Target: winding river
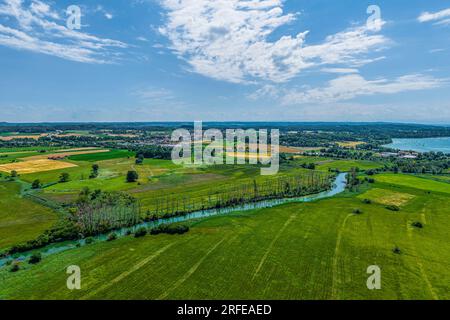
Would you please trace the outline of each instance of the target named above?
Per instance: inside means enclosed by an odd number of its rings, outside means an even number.
[[[169,218],[165,218],[143,223],[135,226],[121,229],[114,232],[120,237],[125,236],[128,232],[133,232],[142,227],[153,228],[163,224],[169,224],[204,218],[221,215],[224,215],[235,212],[274,207],[280,205],[290,203],[309,202],[334,196],[345,191],[347,173],[340,173],[336,178],[331,189],[317,194],[294,198],[287,198],[267,200],[236,206],[224,208],[207,210],[194,212],[186,215]],[[86,245],[85,240],[81,240],[64,242],[52,244],[40,249],[34,251],[40,251],[44,259],[47,256],[65,251]],[[32,253],[28,252],[0,259],[0,267],[4,266],[9,260],[22,261],[26,260]],[[93,238],[97,241],[106,241],[108,235],[100,235]]]

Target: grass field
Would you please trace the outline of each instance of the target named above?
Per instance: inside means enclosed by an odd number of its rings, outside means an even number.
[[[206,219],[193,224],[190,232],[181,236],[149,236],[139,239],[128,237],[112,242],[102,242],[47,257],[37,266],[22,265],[26,269],[13,274],[5,270],[0,270],[0,298],[7,299],[304,299],[450,299],[450,241],[448,196],[441,194],[425,195],[422,190],[409,187],[402,192],[415,196],[399,212],[393,213],[380,204],[363,205],[357,196],[350,194],[313,203],[295,204]],[[82,290],[69,291],[66,287],[66,268],[70,265],[79,265],[82,271]],[[382,289],[371,291],[366,288],[367,268],[371,265],[378,265],[382,272]],[[398,187],[390,187],[385,184],[375,184],[376,189],[399,192]],[[423,230],[411,227],[413,221],[421,221],[424,225]],[[353,208],[361,208],[364,213],[357,215],[352,213]],[[391,250],[398,245],[402,254],[396,254]]]
[[[115,159],[122,158],[134,158],[135,154],[136,153],[125,150],[114,150],[107,152],[103,153],[83,154],[70,156],[68,160],[77,161],[85,161],[94,162],[98,161]]]
[[[318,164],[317,169],[322,170],[336,169],[340,171],[349,171],[353,168],[358,168],[361,170],[365,170],[381,168],[384,166],[377,162],[361,160],[332,160],[330,161],[325,161],[316,163]]]
[[[0,182],[0,250],[15,244],[21,243],[35,238],[51,226],[56,221],[57,215],[50,210],[20,196],[20,185],[14,182]]]
[[[432,192],[438,192],[450,194],[450,186],[446,183],[436,181],[429,179],[424,178],[410,175],[392,174],[383,174],[381,175],[376,175],[375,178],[377,181],[386,183],[388,184],[415,188]]]

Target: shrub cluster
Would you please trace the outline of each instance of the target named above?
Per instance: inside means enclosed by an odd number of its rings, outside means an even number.
[[[414,227],[421,229],[423,228],[423,224],[420,222],[413,222],[412,225]]]
[[[394,205],[389,205],[385,207],[387,208],[386,209],[390,210],[391,211],[400,211],[400,208],[398,206]]]
[[[109,233],[107,240],[108,242],[113,241],[117,239],[117,234],[115,233],[111,233],[110,235]]]
[[[139,228],[134,234],[135,239],[136,238],[143,237],[146,235],[147,235],[147,229],[143,227]]]
[[[170,225],[164,224],[166,225],[161,225],[157,227],[152,229],[150,233],[153,235],[164,234],[162,233],[169,234],[183,234],[188,232],[189,231],[189,227],[185,225]]]
[[[31,264],[35,264],[39,263],[42,259],[42,257],[40,253],[33,253],[30,257],[28,261]]]

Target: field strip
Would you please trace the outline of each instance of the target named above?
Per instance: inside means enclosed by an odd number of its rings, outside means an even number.
[[[292,214],[288,219],[282,227],[278,232],[268,247],[259,264],[252,278],[253,281],[258,274],[263,265],[272,249],[275,243],[285,230],[291,222],[295,219],[296,215],[297,214]]]
[[[140,269],[153,260],[159,256],[171,247],[177,243],[178,242],[174,242],[162,248],[156,252],[152,255],[146,258],[135,265],[130,269],[124,272],[118,276],[108,283],[107,283],[99,288],[87,294],[80,299],[83,300],[91,297],[102,291],[106,290],[107,289],[111,286],[119,282]]]
[[[47,159],[53,158],[52,157],[60,159],[78,155],[84,155],[102,153],[106,153],[111,151],[108,149],[97,149],[95,150],[89,150],[79,151],[52,153],[34,156],[26,157],[21,160],[25,161]]]
[[[156,300],[162,300],[166,298],[172,291],[176,289],[190,277],[198,268],[209,255],[221,244],[228,238],[226,237],[225,237],[217,243],[211,248],[206,253],[202,258],[183,275],[174,285],[159,296]]]
[[[11,155],[24,154],[37,153],[37,151],[17,151],[15,152],[2,152],[1,151],[0,156],[7,155]]]
[[[349,218],[353,216],[353,214],[348,214],[345,218],[339,230],[336,242],[335,253],[333,259],[333,263],[332,267],[333,271],[332,286],[332,298],[333,300],[337,300],[337,293],[336,288],[337,276],[338,272],[337,263],[339,252],[340,245],[342,237],[343,232],[345,228],[346,223]]]
[[[431,294],[434,300],[439,300],[438,296],[435,292],[431,283],[426,273],[421,260],[418,255],[416,248],[414,244],[412,233],[411,221],[407,221],[406,225],[408,237],[410,241],[413,251],[413,255],[415,258],[416,262],[418,266],[423,279],[427,286],[427,287]]]

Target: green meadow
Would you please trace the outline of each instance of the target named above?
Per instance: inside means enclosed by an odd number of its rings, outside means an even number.
[[[94,162],[98,161],[115,159],[122,158],[134,158],[136,153],[125,150],[112,150],[112,151],[101,153],[83,154],[70,156],[68,159],[70,160],[77,161],[85,161]]]
[[[412,187],[418,189],[424,190],[430,192],[438,192],[443,193],[450,194],[450,186],[446,183],[441,182],[434,180],[428,179],[424,177],[410,175],[392,174],[384,174],[382,175],[377,175],[376,177],[377,181],[385,183],[391,185],[396,185],[406,187]]]
[[[22,197],[20,184],[13,182],[0,182],[0,251],[12,245],[35,239],[38,236],[53,225],[57,219],[57,214],[51,210]]]
[[[277,207],[236,213],[189,222],[191,229],[187,234],[174,236],[164,235],[136,238],[129,236],[110,242],[96,242],[86,246],[47,256],[37,266],[21,261],[19,272],[11,273],[8,266],[0,267],[0,299],[449,299],[450,285],[449,203],[450,191],[448,175],[379,174],[374,176],[375,184],[365,184],[352,193],[348,191],[332,198],[310,203],[294,203]],[[58,219],[57,213],[22,196],[34,180],[39,179],[45,187],[34,192],[38,197],[62,203],[73,201],[84,187],[106,191],[124,191],[138,199],[143,210],[155,210],[155,200],[167,197],[187,198],[197,203],[214,192],[241,185],[271,181],[269,177],[261,176],[259,166],[178,166],[167,160],[145,159],[142,165],[135,164],[135,154],[124,150],[113,150],[104,153],[75,155],[65,160],[77,166],[72,168],[21,175],[16,182],[0,181],[0,250],[34,239],[52,226]],[[358,160],[340,160],[316,157],[302,157],[281,165],[278,177],[308,176],[312,171],[301,167],[302,163],[316,163],[316,169],[325,173],[331,170],[347,171],[354,167],[364,170],[382,168],[384,163]],[[71,291],[66,288],[66,267],[77,264],[82,269],[82,290]],[[382,290],[367,290],[367,268],[372,265],[380,266],[382,273]],[[18,150],[7,155],[19,158],[37,154],[36,150]],[[129,170],[136,170],[140,178],[134,183],[127,183],[125,177]],[[57,181],[63,172],[69,173],[71,179],[64,184]],[[93,179],[89,177],[94,163],[99,166],[99,175]],[[398,206],[399,211],[387,210],[390,205]],[[423,228],[414,227],[419,221]]]
[[[336,197],[311,203],[290,204],[268,209],[260,209],[191,222],[191,232],[180,236],[148,236],[137,239],[131,236],[111,242],[101,242],[46,257],[40,264],[33,266],[24,263],[21,271],[12,274],[5,267],[0,272],[0,298],[7,299],[450,299],[450,260],[449,195],[441,192],[426,193],[422,185],[410,184],[411,177],[397,174],[394,183],[378,182],[355,193],[347,192]],[[82,271],[82,290],[69,291],[66,286],[66,268],[70,265],[79,265]],[[380,266],[382,274],[382,290],[367,290],[367,268],[372,265]],[[386,201],[395,201],[396,197],[389,199],[390,194],[403,194],[400,212],[386,210]],[[440,190],[448,186],[444,183],[419,178]],[[423,228],[412,227],[412,222],[422,222]],[[371,204],[362,203],[364,197],[373,200]],[[375,176],[377,181],[386,179],[385,175]],[[360,209],[361,214],[354,214],[354,209]],[[394,253],[393,248],[398,248],[400,252]]]
[[[358,168],[361,170],[366,170],[382,168],[384,164],[377,162],[361,160],[325,160],[325,161],[317,163],[317,169],[320,170],[330,170],[328,169],[337,170],[344,172],[349,171],[353,168]]]

